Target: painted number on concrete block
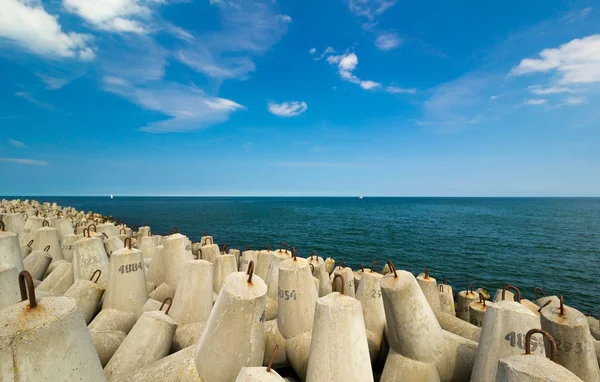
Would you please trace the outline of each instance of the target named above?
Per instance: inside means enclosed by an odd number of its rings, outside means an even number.
[[[123,265],[118,269],[122,274],[125,273],[135,272],[144,268],[142,262],[138,262],[140,263],[135,263]]]
[[[558,352],[562,352],[566,353],[574,350],[578,354],[583,352],[587,352],[591,351],[593,347],[591,343],[589,342],[582,343],[578,342],[574,344],[572,342],[559,340],[560,339],[555,339],[557,346]]]
[[[279,289],[278,292],[279,298],[281,298],[287,300],[293,299],[294,301],[297,298],[295,290],[290,291],[286,290],[283,290]]]
[[[521,349],[525,349],[525,340],[526,334],[522,333],[517,334],[513,331],[506,334],[505,338],[509,343],[511,347],[517,346]],[[540,348],[540,353],[544,343],[540,340],[532,337],[531,342],[531,352],[535,352],[539,345]]]
[[[373,290],[372,293],[372,298],[380,298],[381,296],[381,290],[379,289],[377,290]]]

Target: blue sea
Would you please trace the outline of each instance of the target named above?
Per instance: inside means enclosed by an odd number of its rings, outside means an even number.
[[[597,314],[600,302],[600,198],[376,198],[258,197],[98,197],[34,197],[38,200],[53,202],[116,217],[133,226],[150,225],[154,233],[166,234],[172,225],[196,242],[205,231],[214,236],[216,243],[242,248],[277,247],[284,241],[294,246],[303,257],[316,250],[322,257],[332,257],[356,269],[362,263],[365,267],[377,259],[382,265],[390,258],[397,268],[420,274],[427,266],[431,275],[440,281],[444,279],[457,290],[464,290],[468,284],[492,291],[508,283],[519,287],[524,298],[534,299],[532,289],[538,285],[549,294],[564,295],[565,303],[586,312],[591,311]]]

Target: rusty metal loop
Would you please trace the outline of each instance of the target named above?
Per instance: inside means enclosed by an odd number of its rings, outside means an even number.
[[[227,244],[223,244],[222,249],[222,254],[226,254],[228,249],[228,245]]]
[[[338,267],[343,269],[344,267],[345,269],[345,262],[343,260],[339,260],[339,264]]]
[[[90,281],[93,281],[95,283],[97,283],[98,282],[100,277],[101,277],[101,273],[102,273],[100,269],[97,269],[92,275],[90,278]],[[93,280],[96,275],[97,275],[96,280],[94,281]]]
[[[132,241],[132,239],[130,238],[126,238],[124,241],[124,248],[127,247],[129,248],[127,249],[131,249]]]
[[[86,232],[87,234],[87,238],[90,238],[91,237],[89,232],[89,228],[84,228],[82,232],[84,237],[86,237]]]
[[[281,242],[280,245],[279,252],[280,250],[280,253],[285,245],[285,251],[287,254],[289,247],[289,246],[287,242]]]
[[[443,288],[444,284],[439,284],[438,288],[440,292],[443,292],[444,290]]]
[[[270,243],[268,243],[267,246],[267,251],[270,251]]]
[[[50,245],[47,245],[44,249],[44,250],[42,251],[47,252],[50,250]]]
[[[6,231],[5,227],[5,223],[2,221],[0,221],[0,231]]]
[[[32,243],[33,245],[34,240],[32,238],[32,241],[31,239],[27,245],[29,247],[31,247]]]
[[[109,238],[107,234],[104,232],[102,232],[102,236],[106,237],[108,239]]]
[[[341,292],[340,292],[343,296],[345,293],[345,284],[344,280],[342,276],[338,274],[337,273],[334,277],[332,285],[335,289],[335,281],[338,277],[341,281]]]
[[[428,268],[425,268],[424,274],[424,278],[427,279],[429,278],[429,272]]]
[[[254,262],[255,261],[251,260],[248,266],[248,269],[246,274],[249,276],[247,281],[248,283],[252,283],[252,278],[254,270]]]
[[[279,348],[279,345],[275,345],[274,349],[266,370],[268,374],[269,373],[270,373],[272,366],[273,363]]]
[[[21,301],[25,301],[25,300],[29,299],[29,307],[34,308],[37,304],[34,285],[33,280],[31,275],[28,271],[24,270],[19,273],[19,277],[18,279],[21,296]]]
[[[172,226],[169,230],[168,235],[173,235],[171,234],[179,233],[178,230],[177,226]]]
[[[397,274],[396,269],[391,260],[388,260],[387,263],[390,270],[390,272],[392,272],[394,273],[394,277],[396,278],[398,277]]]
[[[94,228],[94,232],[97,232],[97,228],[95,224],[90,224],[88,227],[88,232],[93,225]]]
[[[467,293],[465,294],[470,295],[468,294],[473,293],[472,285],[470,283],[469,285],[467,285],[466,291]]]
[[[533,292],[537,299],[541,298],[540,297],[538,294],[538,290],[544,296],[542,297],[546,297],[546,293],[545,292],[542,288],[538,287],[534,287],[533,290]]]
[[[27,213],[23,213],[25,220],[28,220],[28,214]]]
[[[314,273],[314,265],[311,263],[309,263],[309,265],[311,269],[311,273]]]
[[[250,245],[246,245],[245,250],[246,251],[252,250],[252,246]]]
[[[365,271],[363,266],[361,262],[360,265],[360,267],[362,272],[364,273]]]
[[[564,315],[564,300],[562,295],[560,295],[559,300],[560,306],[559,304],[560,314],[561,316]]]
[[[159,311],[163,311],[162,310],[166,302],[169,301],[169,304],[165,312],[165,314],[167,314],[168,315],[170,308],[172,304],[172,299],[171,297],[167,297],[163,302],[160,307]]]
[[[292,245],[291,250],[293,261],[297,261],[297,259],[296,250],[294,246],[293,247]]]
[[[316,251],[312,251],[314,252],[311,252],[310,257],[311,261],[313,258],[313,254],[316,258],[317,262],[318,262],[319,255]]]
[[[50,225],[50,223],[46,220],[45,219],[42,223],[42,227],[49,227]]]
[[[121,228],[119,232],[119,234],[126,234],[127,232],[128,231],[124,228]]]
[[[551,334],[544,330],[535,328],[530,330],[526,333],[525,342],[525,354],[531,354],[531,339],[532,335],[537,333],[541,334],[547,338],[551,344],[551,352],[550,359],[554,362],[556,362],[557,346],[555,339],[553,338]]]
[[[483,294],[481,293],[479,293],[479,303],[483,304],[483,306],[486,306],[486,301]]]
[[[550,304],[551,304],[551,302],[553,301],[549,300],[547,302],[538,309],[538,313],[542,313],[541,312],[542,309]]]
[[[200,259],[203,259],[202,255],[203,257],[202,249],[200,248],[197,250],[199,251],[199,255]]]
[[[214,243],[213,239],[210,237],[206,237],[205,236],[204,241],[202,245],[206,245],[206,243],[210,238],[210,245],[213,245]]]
[[[375,263],[376,264],[380,266],[381,266],[380,262],[376,260],[374,261],[373,261],[370,268],[371,270],[372,273],[373,271]]]
[[[502,300],[505,300],[505,291],[509,289],[513,290],[516,292],[517,302],[519,302],[520,304],[521,298],[521,294],[519,289],[515,286],[508,284],[504,286],[502,290]]]

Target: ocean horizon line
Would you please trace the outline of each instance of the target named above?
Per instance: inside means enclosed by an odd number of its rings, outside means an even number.
[[[358,198],[449,198],[463,198],[482,199],[505,198],[517,199],[521,198],[525,199],[530,198],[545,199],[566,199],[571,198],[589,199],[600,198],[600,195],[596,196],[588,195],[581,196],[577,195],[568,196],[562,195],[310,195],[292,194],[288,195],[282,194],[274,195],[264,194],[247,194],[243,195],[237,194],[81,194],[29,195],[24,195],[15,194],[11,195],[2,195],[0,198],[50,198],[54,197],[58,198],[79,197],[108,198],[149,198],[153,197],[160,198],[165,198],[170,197],[177,198],[248,198],[252,197],[261,198]]]

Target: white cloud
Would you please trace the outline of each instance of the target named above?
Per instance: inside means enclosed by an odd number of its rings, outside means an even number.
[[[283,14],[279,14],[276,16],[279,21],[284,21],[282,22],[288,23],[292,22],[292,18],[288,15]]]
[[[525,102],[526,105],[542,105],[546,103],[547,103],[547,99],[530,99]]]
[[[189,32],[182,28],[170,23],[166,23],[165,28],[167,32],[168,32],[177,38],[181,40],[187,41],[191,41],[194,40],[194,36]]]
[[[568,88],[556,86],[552,86],[545,88],[544,88],[539,85],[533,85],[528,87],[529,91],[534,94],[539,95],[544,95],[564,93],[575,93],[575,90]]]
[[[35,54],[51,58],[77,58],[83,61],[90,61],[94,59],[94,53],[89,44],[90,36],[73,32],[69,33],[63,32],[57,18],[47,13],[40,4],[23,0],[0,0],[0,37],[17,44]]]
[[[397,94],[403,93],[408,94],[415,94],[417,93],[417,89],[413,88],[402,88],[393,86],[389,86],[385,88],[388,93]]]
[[[316,48],[312,48],[309,50],[309,54],[311,54],[311,55],[316,53]]]
[[[148,5],[161,3],[160,1],[146,0],[63,0],[63,5],[66,10],[79,16],[90,23],[96,28],[113,32],[128,32],[140,34],[146,33],[150,30],[143,23],[151,17],[151,11]]]
[[[383,13],[395,4],[397,0],[348,0],[348,6],[351,12],[356,15],[366,17],[370,19],[373,19],[375,15],[378,15]]]
[[[273,4],[262,3],[251,0],[240,0],[214,3],[220,13],[221,28],[217,31],[206,31],[196,37],[194,43],[189,43],[173,55],[181,62],[197,71],[214,78],[234,78],[245,79],[255,68],[253,57],[265,52],[278,42],[287,31],[289,24],[288,18],[276,13]]]
[[[527,58],[522,60],[519,65],[512,69],[510,74],[518,76],[533,73],[544,73],[555,71],[558,77],[557,83],[561,85],[579,84],[583,84],[600,82],[600,34],[596,34],[580,39],[575,39],[557,48],[549,49],[545,49],[539,53],[540,59],[533,59]]]
[[[303,113],[307,110],[307,105],[303,100],[302,102],[296,101],[291,101],[282,103],[268,102],[268,111],[273,114],[282,117],[291,117],[299,115]]]
[[[351,53],[341,57],[341,58],[338,65],[339,65],[340,70],[349,71],[353,71],[356,67],[358,63],[358,59],[355,53]]]
[[[565,103],[568,105],[578,105],[583,103],[586,101],[585,97],[581,96],[571,96],[566,98]]]
[[[381,86],[381,84],[376,82],[367,80],[368,81],[362,81],[361,80],[360,85],[363,89],[370,90]]]
[[[328,46],[322,53],[322,54],[317,57],[314,58],[315,62],[316,61],[323,59],[327,55],[335,53],[335,51],[332,47]],[[316,49],[314,48],[312,48],[309,52],[309,54],[313,54],[316,53]]]
[[[123,85],[109,77],[108,81],[104,83],[104,89],[124,97],[146,109],[160,112],[169,118],[165,120],[151,123],[140,128],[144,131],[157,133],[164,132],[184,132],[209,127],[210,125],[226,121],[231,113],[245,108],[242,105],[227,99],[207,95],[202,91],[194,87],[170,83],[153,83],[135,86]]]
[[[490,100],[495,100],[499,98],[500,97],[496,95],[492,95],[491,97],[490,95]]]
[[[13,158],[0,158],[0,162],[6,162],[19,164],[32,165],[44,166],[49,165],[49,163],[45,161],[35,160],[31,159]]]
[[[10,138],[8,138],[8,142],[15,147],[22,148],[26,148],[26,146],[23,142]]]
[[[106,76],[103,78],[103,82],[106,84],[111,85],[124,86],[128,85],[127,81],[122,78],[113,76]]]
[[[391,32],[381,34],[376,38],[375,43],[376,47],[381,50],[384,51],[392,50],[400,45],[402,41],[396,33]]]
[[[46,102],[38,100],[38,99],[31,95],[31,93],[23,91],[15,92],[15,96],[20,97],[37,106],[50,111],[54,111],[58,109],[54,106]]]

